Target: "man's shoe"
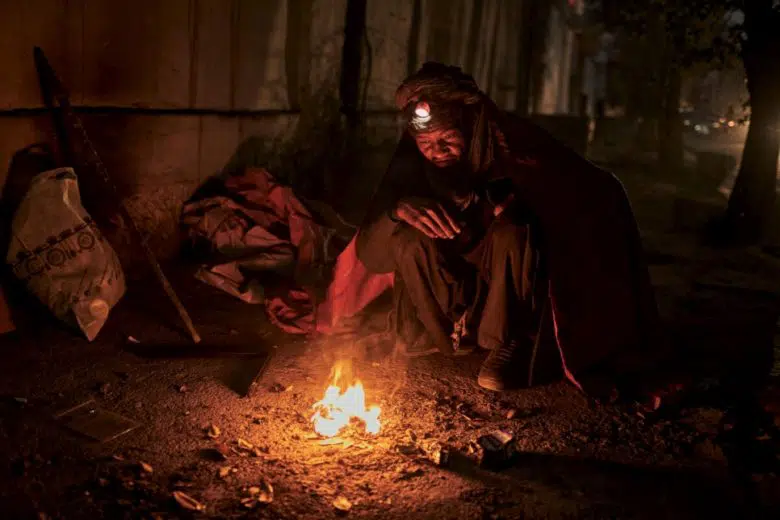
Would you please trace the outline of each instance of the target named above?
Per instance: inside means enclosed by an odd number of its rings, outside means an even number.
[[[430,339],[426,333],[420,335],[411,345],[398,339],[398,349],[403,356],[410,358],[424,357],[441,352]],[[455,356],[464,356],[473,353],[476,349],[476,344],[472,342],[466,341],[459,344],[457,348],[451,354]]]
[[[463,356],[470,355],[478,349],[478,345],[476,341],[470,337],[463,337],[457,345],[457,347],[453,346],[454,348],[453,356]]]
[[[411,344],[399,339],[397,341],[397,347],[399,352],[405,357],[412,358],[423,357],[438,353],[439,353],[439,349],[435,346],[426,333],[422,333]]]
[[[518,368],[514,366],[515,354],[517,347],[517,342],[512,340],[492,350],[481,366],[478,376],[478,384],[483,388],[493,391],[503,391],[509,386],[512,376],[516,374]]]

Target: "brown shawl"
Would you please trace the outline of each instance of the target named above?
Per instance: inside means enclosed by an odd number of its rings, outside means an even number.
[[[647,268],[644,262],[639,232],[627,195],[619,180],[569,149],[530,122],[502,112],[477,86],[472,77],[455,68],[429,62],[400,86],[395,99],[400,109],[422,98],[463,104],[473,114],[469,157],[475,172],[481,172],[491,177],[511,178],[516,199],[536,216],[544,239],[544,251],[550,287],[549,291],[558,345],[567,375],[576,383],[575,377],[589,368],[605,364],[624,374],[640,368],[658,342],[658,314]]]

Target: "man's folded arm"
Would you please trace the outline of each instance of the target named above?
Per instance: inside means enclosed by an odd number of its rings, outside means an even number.
[[[422,164],[414,142],[408,135],[404,134],[392,158],[389,166],[370,204],[366,215],[358,232],[356,245],[358,257],[369,270],[378,273],[391,272],[394,268],[392,255],[388,249],[391,238],[399,223],[393,214],[399,199],[412,193],[419,181],[422,170]]]

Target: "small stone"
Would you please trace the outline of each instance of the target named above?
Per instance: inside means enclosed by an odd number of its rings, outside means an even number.
[[[515,408],[511,408],[513,409],[508,410],[506,416],[507,419],[511,419],[515,418],[517,414],[517,410]]]
[[[256,499],[258,503],[263,504],[268,504],[272,502],[274,497],[274,492],[273,487],[269,481],[263,480],[260,486],[255,486],[250,489],[250,494]]]
[[[219,437],[221,433],[221,429],[217,426],[213,424],[212,424],[207,428],[206,433],[208,437],[214,439]]]
[[[176,501],[179,505],[185,509],[193,511],[201,511],[205,510],[205,505],[196,500],[188,495],[180,491],[174,491],[173,496]]]
[[[214,446],[214,450],[222,460],[226,460],[231,453],[230,448],[225,444],[221,442],[216,442]]]
[[[333,505],[336,510],[343,513],[347,513],[352,509],[352,504],[346,497],[340,496],[333,501]]]
[[[241,438],[238,438],[237,441],[238,448],[244,450],[250,451],[253,450],[254,446],[253,444]]]
[[[149,464],[145,462],[139,462],[139,466],[143,473],[153,473],[153,467]]]

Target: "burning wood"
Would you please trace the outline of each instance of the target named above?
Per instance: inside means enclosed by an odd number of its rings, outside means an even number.
[[[352,376],[351,362],[343,361],[338,363],[332,368],[329,382],[323,398],[313,405],[314,413],[311,419],[315,432],[324,437],[334,437],[355,418],[364,425],[365,431],[371,434],[377,434],[380,430],[380,423],[379,419],[380,407],[376,405],[366,409],[364,385]]]

